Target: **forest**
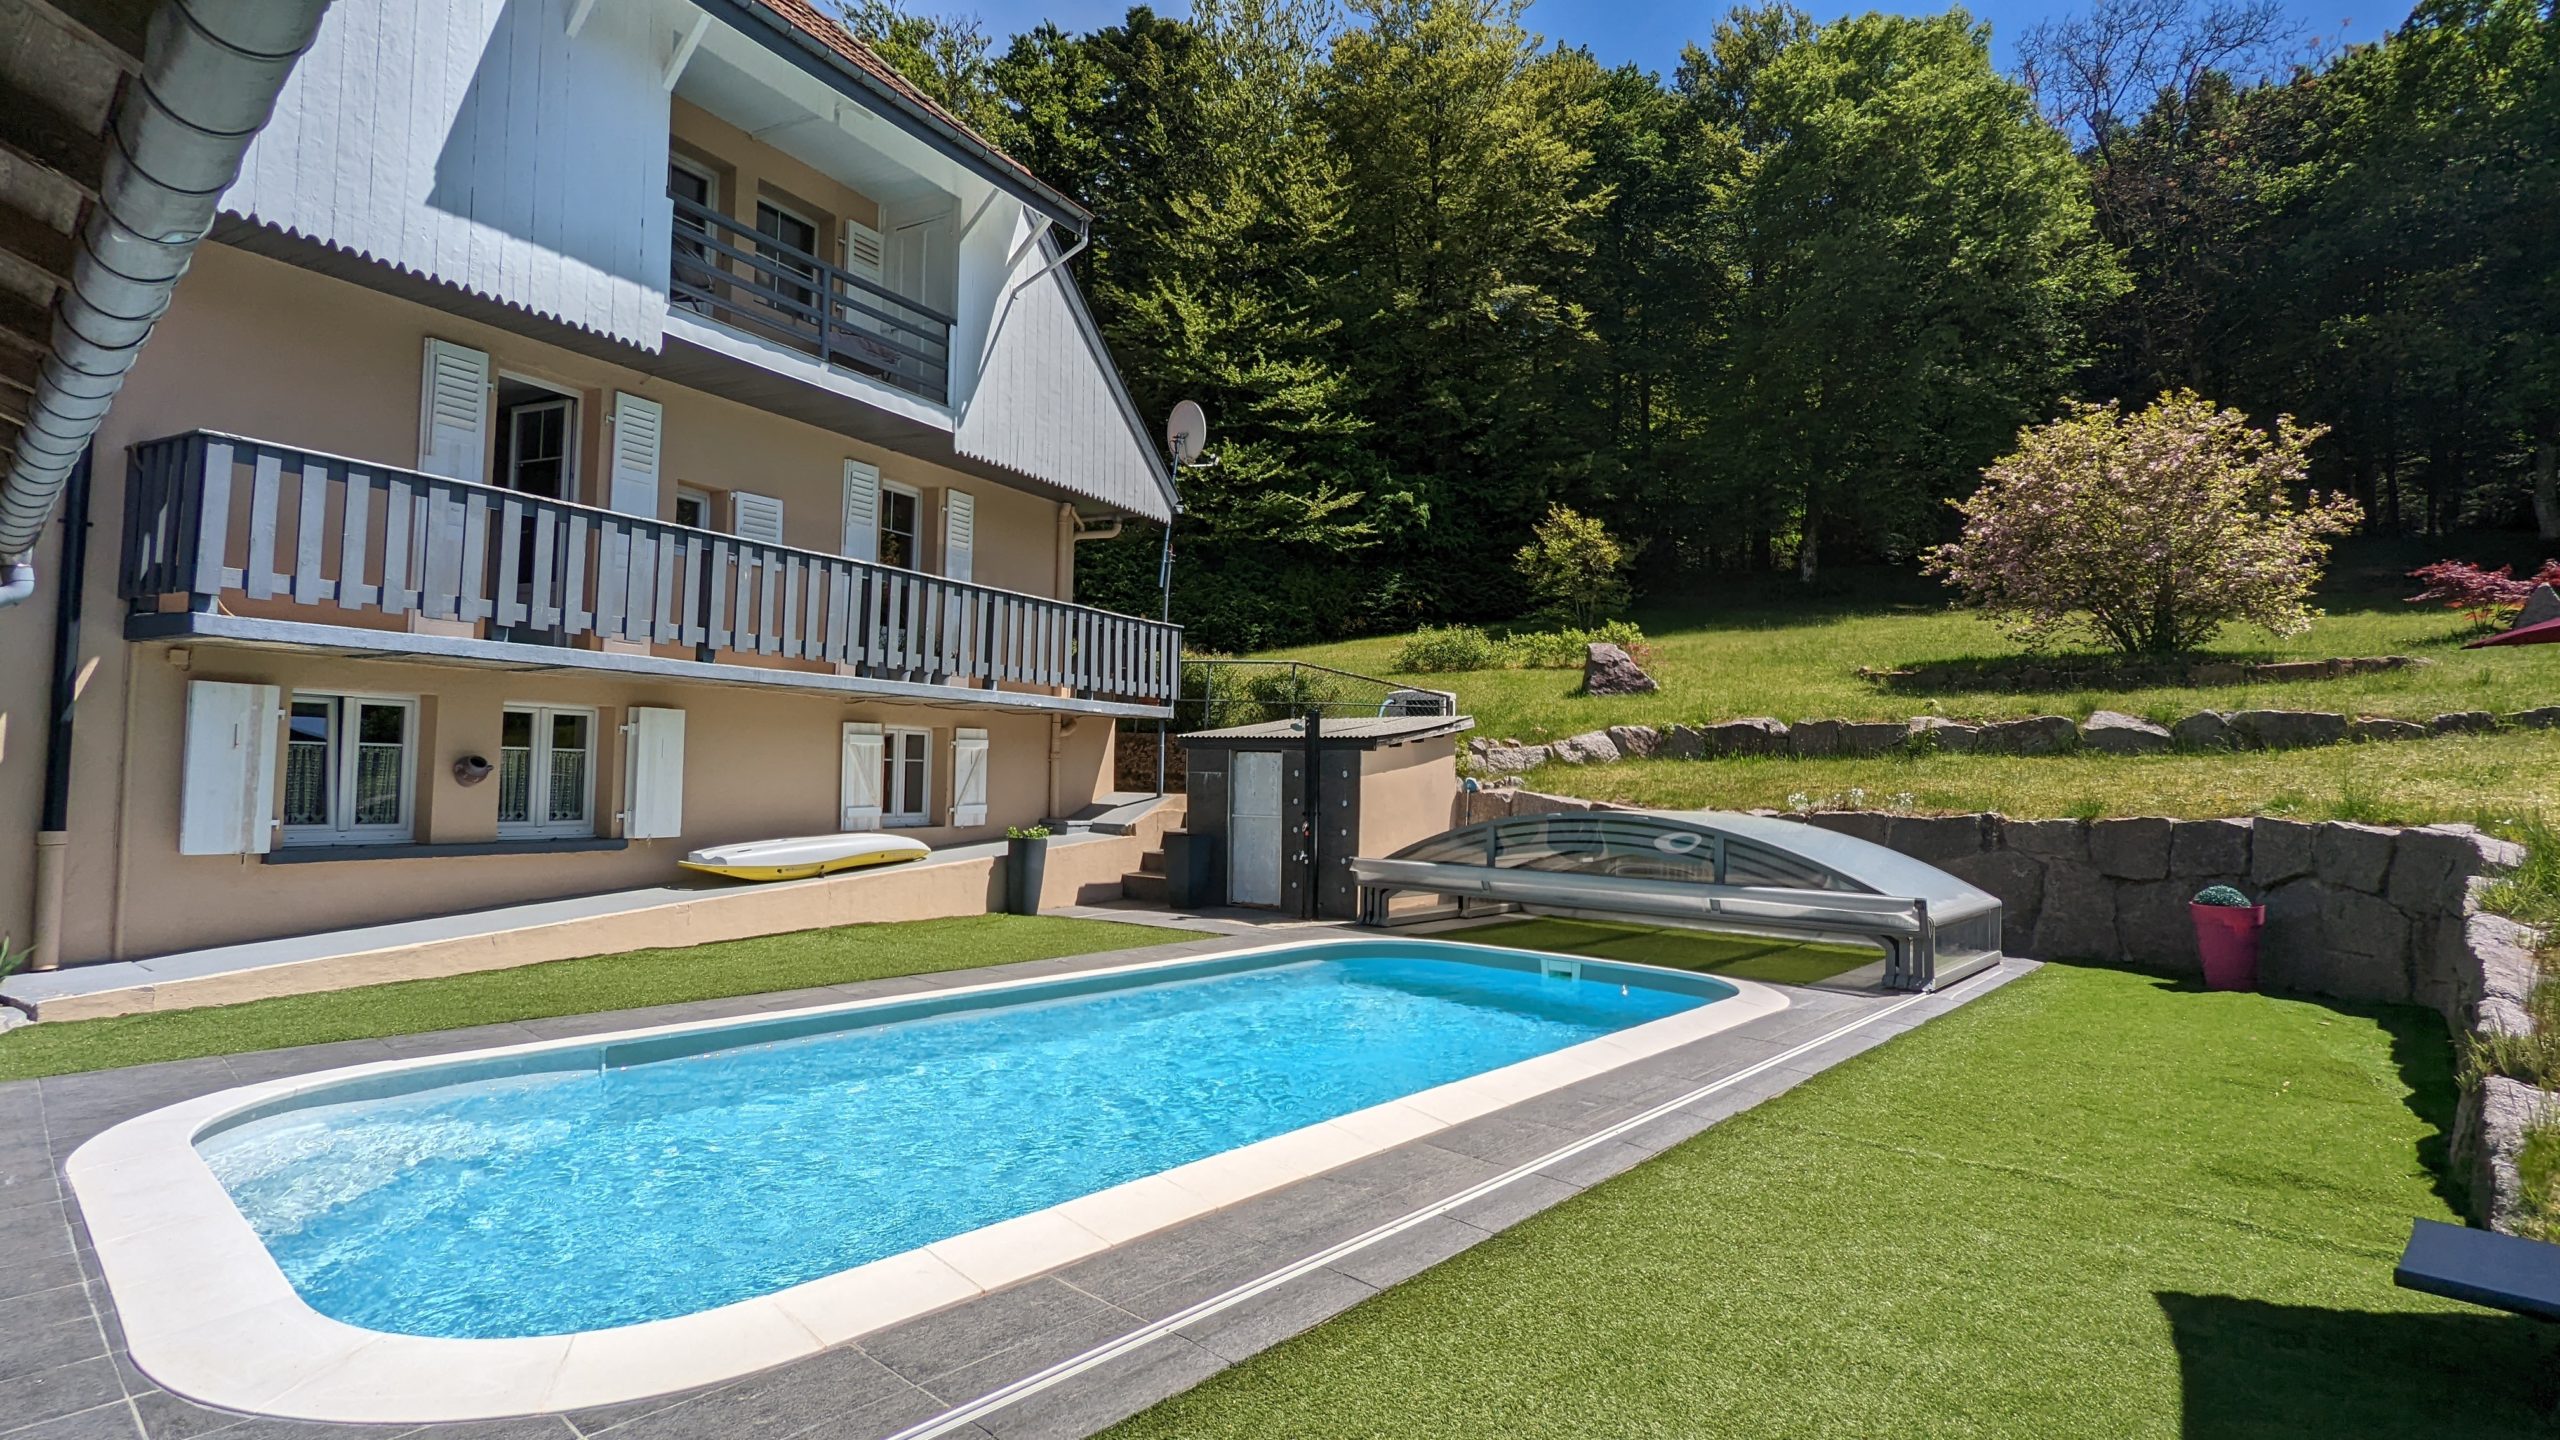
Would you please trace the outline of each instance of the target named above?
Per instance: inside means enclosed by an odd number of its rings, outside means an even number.
[[[2076,400],[2137,406],[2182,389],[2249,414],[2326,427],[2311,453],[2310,486],[2354,497],[2370,533],[2433,537],[2484,526],[2560,534],[2560,22],[2543,0],[2429,0],[2382,42],[2341,48],[2289,27],[2271,0],[2096,0],[2019,38],[2011,72],[1966,11],[1817,20],[1788,4],[1735,9],[1688,45],[1671,75],[1604,66],[1527,28],[1521,0],[1196,0],[1182,19],[1139,8],[1087,34],[1047,26],[996,45],[979,24],[889,0],[852,0],[841,19],[941,102],[1099,216],[1076,271],[1139,405],[1152,417],[1191,397],[1211,414],[1215,465],[1185,472],[1172,607],[1197,649],[1234,651],[1519,614],[1529,604],[1511,557],[1553,503],[1596,516],[1638,551],[1638,596],[1698,592],[1754,571],[1823,586],[1827,566],[1909,561],[1956,531],[1959,501],[2020,432]],[[1152,614],[1162,532],[1136,527],[1083,557],[1082,599]]]

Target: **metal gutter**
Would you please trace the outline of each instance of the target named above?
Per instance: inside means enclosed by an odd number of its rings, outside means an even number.
[[[163,0],[148,24],[142,70],[121,96],[112,116],[105,174],[80,235],[69,287],[57,302],[51,352],[42,365],[25,432],[0,489],[0,561],[21,562],[34,547],[75,464],[90,443],[189,263],[295,63],[315,38],[329,0]]]

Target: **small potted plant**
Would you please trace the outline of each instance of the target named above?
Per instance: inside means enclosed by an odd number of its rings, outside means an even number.
[[[2245,991],[2256,990],[2260,937],[2265,917],[2265,905],[2251,903],[2247,896],[2233,887],[2217,884],[2197,893],[2190,906],[2208,989]]]
[[[1045,868],[1045,858],[1051,833],[1046,825],[1008,827],[1008,845],[1005,872],[1005,909],[1008,914],[1035,915],[1039,912]]]

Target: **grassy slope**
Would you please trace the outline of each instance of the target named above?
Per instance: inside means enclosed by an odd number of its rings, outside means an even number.
[[[2049,967],[1566,1203],[1123,1426],[1117,1439],[1247,1437],[1937,1437],[2485,1437],[2548,1433],[2528,1407],[2527,1380],[2548,1344],[2536,1325],[2394,1290],[2389,1271],[2412,1215],[2449,1217],[2427,1166],[2451,1117],[2450,1059],[2441,1021],[2413,1010],[2365,1017],[2268,997],[2196,993],[2126,972]]]
[[[1435,934],[1434,938],[1623,961],[1778,984],[1814,984],[1882,960],[1876,948],[1711,934],[1697,931],[1541,917],[1503,921]]]
[[[2156,814],[2199,817],[2265,813],[2309,819],[2352,819],[2376,824],[2471,820],[2511,834],[2518,822],[2541,812],[2560,814],[2560,732],[2515,732],[2491,736],[2236,754],[2180,754],[2145,757],[1948,755],[1806,760],[1779,758],[1632,762],[1595,767],[1543,766],[1525,779],[1532,788],[1654,808],[1787,808],[1791,794],[1847,802],[1851,788],[1863,789],[1865,805],[1883,807],[1905,794],[1918,810],[1990,811],[2038,817]]]
[[[0,1036],[0,1081],[170,1060],[685,1002],[1162,944],[1182,938],[1161,928],[1068,918],[991,916],[860,926],[555,962],[514,969],[173,1012],[31,1026]]]
[[[1857,573],[1829,598],[1806,600],[1778,585],[1736,582],[1726,594],[1658,606],[1636,615],[1656,647],[1657,695],[1597,699],[1575,696],[1579,672],[1550,670],[1393,677],[1458,691],[1486,736],[1540,740],[1616,724],[1663,724],[1756,715],[1893,719],[1931,713],[1963,718],[2120,709],[2166,722],[2201,708],[2322,709],[2420,719],[2456,710],[2514,711],[2560,702],[2560,646],[2463,652],[2459,644],[2478,632],[2460,615],[2405,604],[2414,587],[2399,575],[2415,558],[2396,549],[2352,553],[2321,600],[2330,614],[2302,636],[2281,640],[2235,629],[2221,652],[2226,658],[2296,659],[2342,655],[2409,654],[2435,662],[2419,669],[2335,680],[2219,688],[2065,689],[2020,694],[1997,690],[1887,691],[1857,677],[1854,670],[2017,656],[2021,649],[1978,615],[1949,609],[1945,590],[1903,574]],[[1401,638],[1381,637],[1274,653],[1388,676]]]

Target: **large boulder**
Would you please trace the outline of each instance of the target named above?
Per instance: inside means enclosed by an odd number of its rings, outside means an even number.
[[[2075,861],[2086,861],[2089,856],[2089,822],[2064,818],[2006,822],[2001,832],[2008,848],[2030,855]]]
[[[1622,758],[1653,758],[1662,752],[1663,735],[1655,727],[1636,725],[1609,726],[1605,733]]]
[[[2173,742],[2180,748],[2194,750],[2231,748],[2235,742],[2228,716],[2223,712],[2206,710],[2185,717],[2169,726]]]
[[[1479,769],[1492,774],[1520,774],[1535,768],[1551,758],[1551,748],[1545,745],[1521,745],[1497,742],[1487,745],[1475,758]]]
[[[2120,880],[2151,881],[2165,879],[2170,873],[2172,821],[2157,817],[2096,819],[2089,827],[2090,856],[2099,873]]]
[[[2516,628],[2560,619],[2560,591],[2547,583],[2536,586],[2529,594],[2514,623]]]
[[[1771,755],[1787,753],[1791,745],[1791,728],[1785,723],[1770,717],[1749,717],[1712,723],[1699,728],[1705,753],[1712,756],[1733,755]]]
[[[2351,722],[2350,737],[2356,741],[2393,742],[2426,738],[2434,732],[2426,725],[2384,717],[2362,716]]]
[[[1690,760],[1703,758],[1709,753],[1704,733],[1696,727],[1676,723],[1663,734],[1659,754],[1662,758]]]
[[[1583,689],[1586,694],[1600,696],[1651,693],[1658,689],[1657,684],[1620,645],[1607,642],[1592,642],[1586,648]]]
[[[2259,816],[2252,824],[2250,880],[2261,889],[2313,874],[2316,868],[2315,850],[2320,827],[2317,823]]]
[[[2380,894],[2393,859],[2397,832],[2387,828],[2351,822],[2328,822],[2321,825],[2315,845],[2315,865],[2320,878],[2328,884],[2370,894]]]
[[[2228,718],[2233,735],[2243,744],[2254,748],[2275,749],[2301,748],[2342,743],[2348,736],[2348,720],[2336,713],[2264,709],[2236,711]]]
[[[1826,757],[1840,754],[1843,736],[1848,722],[1837,719],[1811,719],[1797,721],[1789,730],[1789,747],[1794,755],[1807,757]]]
[[[2167,728],[2135,716],[2110,710],[2098,710],[2080,726],[2080,743],[2088,749],[2108,754],[2149,754],[2169,751],[2173,745],[2172,735]]]
[[[1575,765],[1612,763],[1621,758],[1619,750],[1607,732],[1595,730],[1553,742],[1549,747],[1553,759],[1560,763]]]
[[[2245,878],[2249,874],[2252,848],[2252,822],[2247,819],[2178,820],[2172,827],[2170,874],[2200,882],[2208,880],[2227,882]]]
[[[1859,756],[1872,756],[1884,754],[1907,745],[1909,732],[1906,724],[1899,722],[1847,722],[1842,725],[1839,741],[1840,753]]]
[[[1912,717],[1906,730],[1910,741],[1917,745],[1954,753],[1970,752],[1978,748],[1981,732],[1980,726],[1931,716]]]
[[[2070,749],[2078,741],[2079,729],[2068,717],[2047,715],[2014,720],[1991,722],[1982,727],[1979,748],[1986,751],[2019,755],[2051,755]]]

